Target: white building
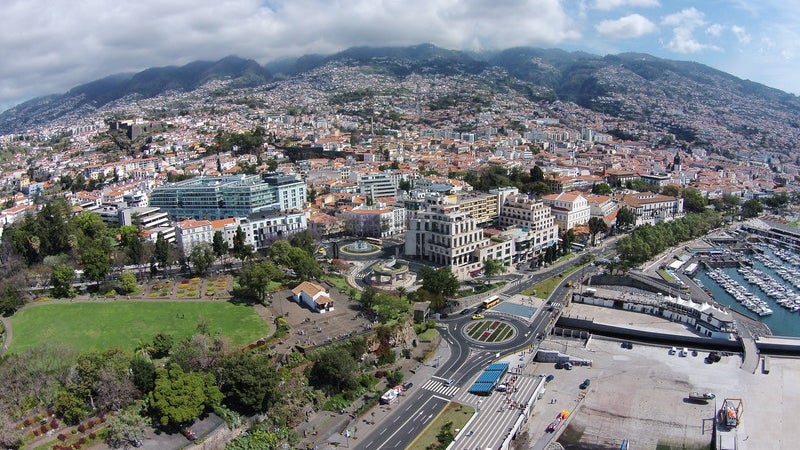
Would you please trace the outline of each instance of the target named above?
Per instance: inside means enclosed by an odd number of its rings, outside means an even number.
[[[210,221],[206,220],[200,220],[188,219],[177,223],[175,227],[176,238],[176,242],[184,255],[189,255],[193,247],[201,243],[206,243],[211,244],[213,241],[213,236],[214,232]]]
[[[542,198],[543,203],[550,206],[553,217],[560,230],[564,232],[578,225],[583,225],[588,223],[590,216],[591,209],[587,200],[580,191],[570,191],[570,192],[551,194],[547,195]]]
[[[683,203],[683,199],[670,196],[645,192],[631,194],[629,193],[618,195],[616,198],[620,205],[628,208],[635,216],[635,226],[647,224],[653,225],[657,223],[670,221],[684,217]]]
[[[334,303],[329,294],[324,288],[314,283],[306,281],[292,289],[293,299],[299,303],[306,304],[312,311],[322,313],[334,310]]]
[[[405,240],[405,254],[410,257],[417,257],[422,260],[431,262],[439,266],[449,267],[457,278],[466,279],[470,274],[482,269],[483,265],[476,250],[487,245],[490,240],[484,236],[484,230],[476,226],[476,221],[470,217],[468,213],[459,210],[458,205],[442,204],[431,204],[424,209],[416,212],[410,220]]]

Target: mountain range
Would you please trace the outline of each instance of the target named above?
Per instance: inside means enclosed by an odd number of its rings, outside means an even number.
[[[172,93],[192,92],[213,80],[224,80],[232,88],[256,88],[275,83],[291,83],[303,75],[330,64],[366,68],[402,80],[412,74],[469,77],[511,89],[536,102],[572,102],[584,108],[606,114],[611,118],[640,123],[644,127],[671,131],[680,139],[690,142],[731,139],[745,146],[762,145],[783,153],[800,146],[800,97],[734,76],[698,63],[662,59],[645,54],[631,53],[604,56],[553,49],[515,48],[494,52],[472,53],[444,49],[428,44],[408,47],[354,47],[332,55],[308,55],[261,65],[254,61],[230,56],[214,62],[198,61],[182,66],[152,68],[136,73],[118,74],[78,86],[63,94],[40,97],[21,104],[0,114],[0,134],[22,132],[69,115],[92,113],[114,104],[134,99],[144,99]]]

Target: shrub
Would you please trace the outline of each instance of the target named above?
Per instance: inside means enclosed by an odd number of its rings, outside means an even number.
[[[38,429],[34,429],[33,431],[33,435],[36,437],[38,437],[40,433]]]
[[[89,434],[89,438],[93,440],[96,439],[97,435],[96,433],[92,432]]]
[[[67,435],[66,435],[62,433],[57,436],[58,440],[62,441],[63,442],[67,440]]]
[[[26,428],[27,427],[31,425],[32,425],[32,420],[29,418],[28,418],[24,420],[23,424]]]
[[[59,426],[59,422],[55,419],[54,419],[50,421],[50,428],[54,430],[58,428]]]
[[[45,434],[48,430],[48,429],[47,425],[41,425],[39,429],[40,433]]]
[[[81,437],[77,442],[82,445],[86,443],[87,441],[88,440],[84,437]]]
[[[90,419],[87,423],[87,427],[90,428],[94,427],[95,423],[94,420]]]
[[[80,433],[84,433],[86,430],[86,426],[84,424],[80,424],[77,428]]]

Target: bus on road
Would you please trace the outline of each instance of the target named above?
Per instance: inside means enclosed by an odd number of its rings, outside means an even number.
[[[482,303],[481,307],[484,309],[488,309],[493,307],[499,304],[500,300],[499,296],[495,295],[493,295],[482,301]]]
[[[383,242],[382,239],[370,237],[366,237],[368,238],[365,238],[365,241],[371,244],[379,246],[382,246]]]

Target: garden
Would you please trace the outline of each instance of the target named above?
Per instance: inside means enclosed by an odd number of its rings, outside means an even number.
[[[466,333],[471,338],[483,342],[499,343],[507,340],[513,336],[514,328],[505,322],[494,320],[481,320],[483,321],[473,322],[468,325],[466,329]]]

